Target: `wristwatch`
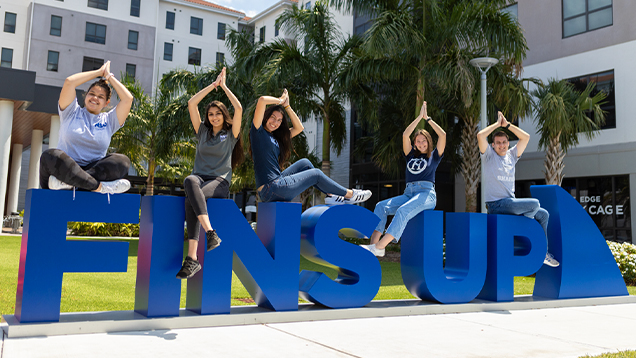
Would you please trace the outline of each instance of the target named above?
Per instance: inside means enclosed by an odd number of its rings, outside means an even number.
[[[508,125],[503,128],[509,129],[509,128],[511,124],[510,122]]]

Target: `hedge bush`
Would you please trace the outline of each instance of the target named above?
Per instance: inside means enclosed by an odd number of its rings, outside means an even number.
[[[620,269],[622,275],[627,285],[636,285],[636,245],[631,244],[626,242],[622,243],[607,241],[607,243]]]
[[[105,236],[110,237],[114,236],[133,237],[139,237],[139,224],[106,223],[80,222],[69,222],[68,227],[71,232],[71,234],[79,236]]]

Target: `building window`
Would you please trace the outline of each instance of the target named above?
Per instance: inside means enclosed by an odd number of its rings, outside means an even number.
[[[191,25],[190,32],[191,34],[202,35],[202,33],[203,19],[194,17],[191,17]]]
[[[62,18],[61,16],[51,15],[50,35],[55,36],[61,36],[62,26]]]
[[[264,43],[265,39],[266,27],[264,26],[260,28],[259,37],[259,41],[260,43]]]
[[[15,33],[16,25],[16,20],[17,16],[15,13],[5,12],[4,27],[4,32],[11,33]]]
[[[137,31],[129,30],[128,41],[128,49],[135,50],[137,50],[138,46],[138,38],[139,34]]]
[[[513,19],[518,20],[518,4],[514,4],[504,7],[501,11],[502,13],[506,13],[510,15]]]
[[[189,46],[188,64],[196,65],[200,66],[201,62],[201,49],[190,47]]]
[[[106,32],[106,26],[87,22],[86,24],[86,28],[85,41],[97,43],[101,44],[105,44]]]
[[[140,0],[131,0],[130,16],[139,17],[140,15]]]
[[[567,80],[572,83],[573,83],[576,89],[581,92],[586,88],[589,82],[595,82],[596,86],[590,95],[595,96],[598,92],[603,91],[607,96],[600,108],[606,112],[606,122],[600,129],[605,129],[616,128],[615,90],[614,81],[614,70],[575,78]]]
[[[56,72],[58,71],[59,53],[60,52],[54,51],[48,51],[47,66],[47,71],[51,71]]]
[[[224,65],[225,63],[224,53],[218,52],[216,54],[216,64],[219,65]]]
[[[104,10],[108,10],[108,0],[88,0],[88,7],[90,7]]]
[[[167,13],[166,11],[166,29],[170,29],[174,30],[175,22],[175,13],[173,12],[168,11]]]
[[[219,22],[218,24],[218,28],[217,39],[221,40],[225,40],[226,26],[226,24],[224,23]]]
[[[136,75],[136,65],[134,64],[126,64],[126,75],[130,78],[134,80]]]
[[[563,38],[609,26],[613,25],[613,9],[612,0],[563,0],[562,4],[563,8]]]
[[[173,44],[171,43],[166,42],[165,44],[164,42],[164,54],[163,59],[167,61],[172,61],[173,51]]]
[[[304,7],[305,9],[310,10],[311,8],[311,2],[306,2],[308,3],[305,3]]]
[[[1,56],[0,67],[5,67],[10,68],[12,67],[12,63],[13,49],[6,48],[2,48],[1,52]]]
[[[98,69],[104,64],[104,60],[102,59],[95,58],[89,57],[83,57],[83,61],[82,72],[90,71]]]
[[[279,35],[279,29],[280,27],[278,21],[276,21],[275,24],[275,37],[278,37]]]

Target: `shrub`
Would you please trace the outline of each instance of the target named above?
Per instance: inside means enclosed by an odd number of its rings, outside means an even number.
[[[135,237],[139,237],[139,224],[108,223],[78,222],[69,222],[68,227],[73,235],[82,236],[108,236],[106,237],[114,236]]]
[[[627,285],[636,285],[636,245],[628,243],[619,243],[610,241],[606,241],[615,259],[623,277]]]

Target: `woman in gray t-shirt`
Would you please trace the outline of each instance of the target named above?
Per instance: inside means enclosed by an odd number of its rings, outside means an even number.
[[[206,204],[207,198],[228,198],[232,172],[243,160],[243,150],[240,135],[242,112],[242,107],[239,101],[226,85],[226,71],[224,67],[216,81],[200,91],[188,101],[188,107],[192,124],[196,133],[197,143],[193,173],[185,179],[184,186],[186,194],[185,204],[188,239],[188,252],[181,269],[177,274],[177,278],[186,279],[191,277],[202,268],[197,256],[199,232],[199,227],[203,226],[206,233],[208,251],[218,247],[221,241],[212,227],[208,215]],[[219,87],[225,92],[234,108],[234,115],[232,119],[227,108],[222,102],[214,101],[207,105],[204,112],[205,116],[203,122],[199,113],[198,105],[205,96]]]
[[[112,135],[124,124],[133,102],[133,96],[110,72],[110,60],[99,69],[75,74],[66,78],[59,97],[58,108],[60,119],[60,135],[58,148],[50,149],[42,153],[40,161],[40,186],[45,189],[70,189],[74,188],[110,194],[125,192],[131,187],[127,179],[122,179],[128,172],[130,161],[125,155],[115,153],[107,154]],[[91,84],[84,98],[85,108],[80,107],[76,95],[76,87],[98,77],[103,78]],[[115,108],[107,112],[102,111],[110,103],[111,91],[110,84],[118,94],[120,101]]]

